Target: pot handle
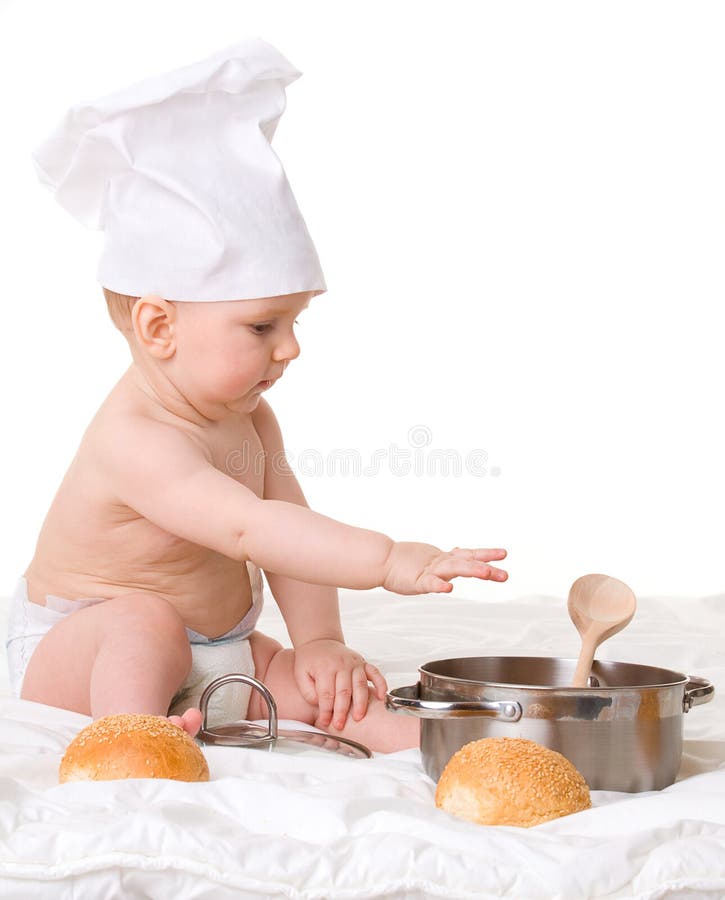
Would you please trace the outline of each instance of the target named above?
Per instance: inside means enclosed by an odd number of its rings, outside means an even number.
[[[683,699],[683,711],[688,713],[692,706],[703,704],[711,701],[714,695],[715,689],[712,683],[707,679],[697,676],[689,675],[685,687]]]
[[[516,701],[481,701],[477,700],[457,701],[436,701],[420,699],[420,682],[414,685],[398,688],[387,692],[385,702],[386,708],[394,712],[405,713],[421,718],[436,719],[459,717],[490,717],[502,719],[509,722],[517,722],[522,716],[522,706]]]

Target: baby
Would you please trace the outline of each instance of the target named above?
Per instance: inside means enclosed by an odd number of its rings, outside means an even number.
[[[462,576],[505,581],[507,574],[492,564],[506,556],[504,549],[442,549],[425,543],[396,542],[384,534],[347,525],[310,510],[285,457],[279,423],[264,395],[301,351],[293,327],[311,300],[326,289],[315,251],[270,141],[284,104],[284,85],[300,75],[275,48],[252,38],[203,61],[73,111],[36,157],[41,176],[77,219],[106,231],[107,242],[99,273],[111,317],[128,342],[133,360],[92,419],[45,519],[33,558],[16,588],[7,642],[12,689],[22,698],[98,717],[119,712],[166,716],[194,736],[200,727],[199,693],[214,671],[245,671],[265,683],[276,700],[280,717],[303,721],[385,752],[416,746],[420,737],[418,720],[385,709],[386,681],[377,668],[344,644],[336,590],[382,588],[403,595],[452,591],[451,579]],[[261,570],[281,610],[294,650],[255,630],[262,603]],[[234,718],[266,718],[263,697],[254,690]]]
[[[506,556],[504,550],[456,549],[448,553],[428,544],[394,542],[384,534],[344,524],[309,510],[296,478],[284,462],[284,446],[275,414],[263,394],[300,352],[293,325],[310,301],[309,291],[278,297],[210,303],[172,302],[152,294],[134,300],[105,293],[116,320],[128,317],[127,335],[134,360],[93,418],[45,520],[34,557],[25,573],[29,602],[43,606],[46,594],[104,600],[62,616],[41,639],[30,659],[22,686],[22,698],[98,716],[126,712],[164,715],[189,674],[192,660],[187,628],[215,640],[249,618],[253,594],[244,562],[251,561],[264,571],[294,644],[293,651],[253,629],[248,636],[255,673],[276,698],[280,717],[308,722],[385,752],[416,745],[419,721],[384,709],[386,683],[379,671],[343,643],[336,587],[365,590],[379,586],[403,595],[451,591],[450,579],[461,575],[505,581],[506,573],[489,564]],[[265,466],[228,467],[225,461],[243,446]],[[194,735],[200,727],[201,713],[194,707],[173,720]],[[252,692],[247,718],[266,716],[260,694]]]

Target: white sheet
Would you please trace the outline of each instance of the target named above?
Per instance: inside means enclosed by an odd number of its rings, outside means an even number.
[[[212,779],[207,785],[148,780],[57,785],[57,768],[66,743],[90,720],[80,715],[13,699],[0,699],[0,896],[5,898],[106,897],[248,898],[266,896],[301,898],[561,898],[722,898],[725,894],[725,691],[709,704],[694,708],[685,718],[685,750],[678,782],[666,791],[634,795],[594,792],[594,809],[531,829],[483,828],[457,820],[434,808],[434,784],[424,775],[417,749],[361,761],[315,755],[294,756],[231,748],[205,748]],[[575,656],[578,640],[561,598],[530,597],[511,604],[477,603],[447,596],[403,598],[381,592],[340,592],[347,641],[383,668],[391,686],[414,683],[418,664],[448,656],[514,654]],[[657,665],[710,678],[719,687],[725,686],[725,596],[702,598],[640,599],[638,613],[628,629],[602,648],[599,657]],[[271,601],[264,611],[259,628],[283,640],[285,630]]]

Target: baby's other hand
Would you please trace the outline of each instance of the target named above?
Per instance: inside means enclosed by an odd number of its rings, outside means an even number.
[[[419,594],[430,592],[451,592],[453,587],[449,579],[462,576],[504,582],[508,576],[505,570],[489,565],[490,562],[504,559],[508,553],[503,549],[478,549],[455,548],[447,553],[432,545],[411,542],[395,542],[387,561],[385,576],[382,586],[387,590],[404,595]]]
[[[307,702],[318,706],[319,712],[315,725],[320,728],[327,728],[331,724],[338,730],[344,726],[351,707],[354,721],[360,721],[367,711],[369,699],[368,681],[373,683],[377,697],[383,701],[387,690],[387,683],[379,670],[342,642],[328,639],[317,639],[295,647],[294,675],[300,691]]]

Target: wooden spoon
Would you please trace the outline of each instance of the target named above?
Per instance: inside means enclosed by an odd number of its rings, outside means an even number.
[[[636,597],[630,588],[620,580],[601,574],[589,574],[579,578],[572,584],[568,599],[568,609],[570,617],[582,637],[582,644],[572,684],[573,687],[586,687],[596,649],[602,642],[621,630],[631,621],[636,609]]]

